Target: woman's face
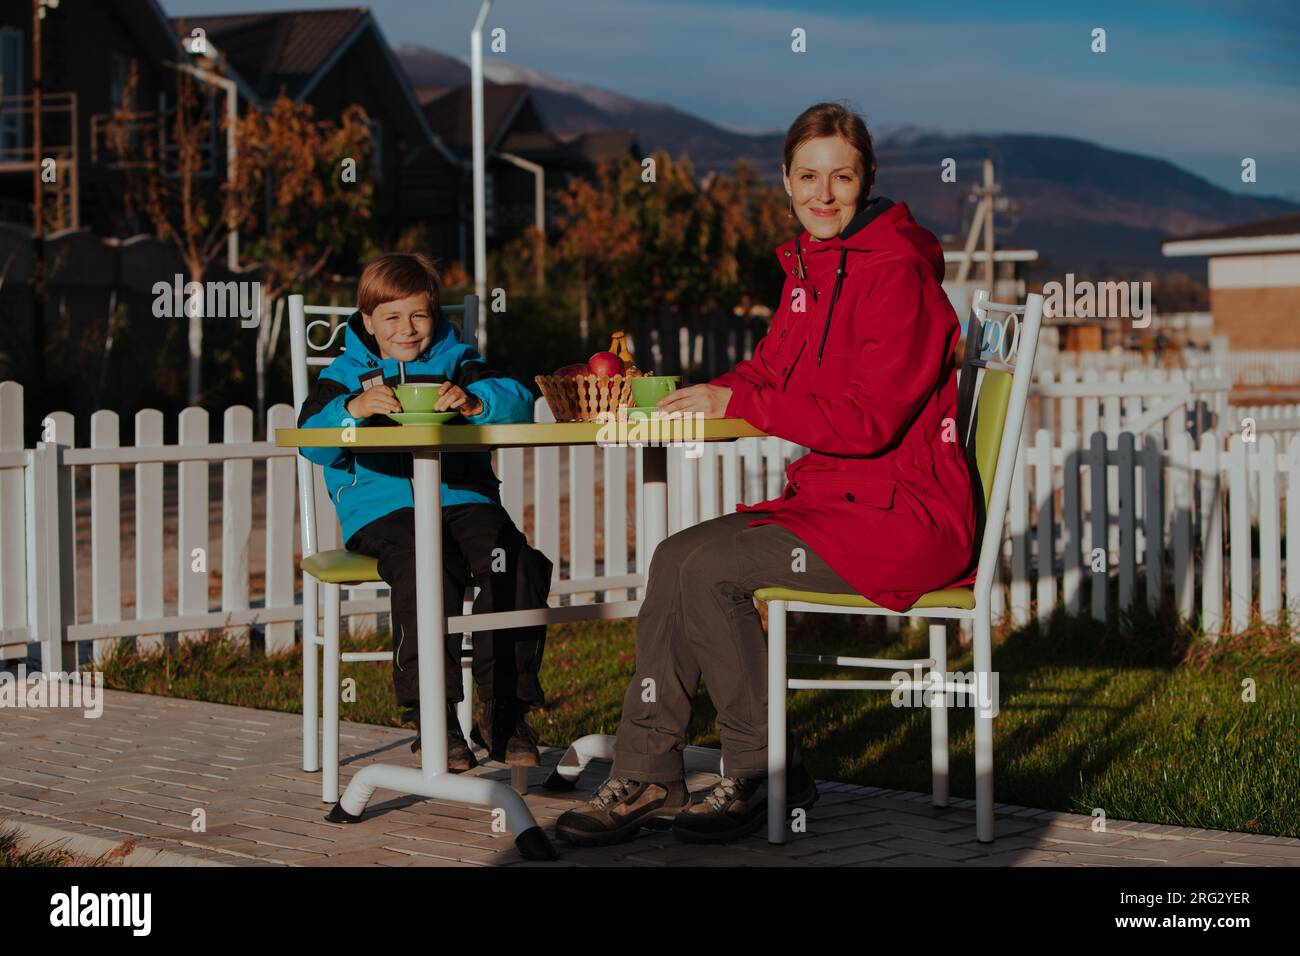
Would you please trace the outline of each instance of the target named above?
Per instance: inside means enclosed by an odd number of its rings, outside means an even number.
[[[837,236],[858,211],[863,175],[860,155],[850,142],[838,135],[806,140],[794,153],[790,169],[782,167],[785,188],[792,200],[797,218],[815,239],[825,240]]]

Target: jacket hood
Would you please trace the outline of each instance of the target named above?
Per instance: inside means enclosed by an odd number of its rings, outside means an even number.
[[[358,310],[349,317],[345,337],[345,353],[361,364],[375,367],[382,361],[376,339],[365,327],[361,314]],[[458,343],[457,330],[439,310],[436,323],[430,344],[414,361],[426,361],[432,356]]]
[[[882,196],[872,200],[836,237],[822,241],[813,239],[807,229],[797,237],[777,247],[776,254],[784,269],[790,257],[801,254],[805,256],[828,250],[846,250],[860,252],[887,252],[919,257],[926,262],[938,281],[942,282],[945,272],[942,246],[932,233],[917,223],[905,203],[892,201]]]

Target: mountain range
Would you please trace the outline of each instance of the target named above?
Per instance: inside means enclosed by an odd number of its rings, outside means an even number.
[[[1187,272],[1202,280],[1205,275],[1202,259],[1165,259],[1159,248],[1166,239],[1296,212],[1300,205],[1280,197],[1255,197],[1229,192],[1164,159],[1113,149],[1074,137],[1053,135],[951,133],[912,125],[881,125],[872,130],[878,164],[876,192],[907,202],[917,219],[937,234],[950,238],[964,236],[969,190],[982,177],[982,159],[993,158],[1001,194],[1011,200],[1011,209],[996,216],[998,247],[1036,248],[1040,259],[1028,272],[1039,279],[1072,271],[1078,274],[1140,271]],[[641,151],[687,155],[698,174],[731,170],[738,161],[748,162],[766,182],[779,182],[783,130],[745,130],[712,122],[666,104],[644,101],[594,86],[571,82],[534,69],[487,57],[483,68],[487,82],[527,84],[543,121],[554,131],[574,133],[613,128],[632,130]],[[469,83],[471,70],[465,61],[421,46],[402,45],[395,51],[413,86]],[[957,182],[944,183],[939,174],[945,158],[956,159]]]

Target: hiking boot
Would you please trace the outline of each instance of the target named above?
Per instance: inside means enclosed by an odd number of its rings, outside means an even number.
[[[526,721],[527,708],[520,704],[517,711],[514,729],[506,744],[505,762],[510,766],[541,767],[540,753],[538,748],[539,738],[538,734]]]
[[[690,794],[683,779],[669,783],[639,782],[623,777],[611,777],[602,784],[587,804],[567,811],[556,821],[556,837],[572,844],[583,846],[602,846],[631,840],[641,828],[659,820],[673,817],[690,805]]]
[[[683,810],[673,821],[673,833],[679,840],[695,843],[724,843],[734,841],[759,831],[766,825],[768,782],[767,776],[742,778],[723,776],[714,786],[704,800]],[[791,767],[787,773],[787,809],[806,809],[814,804],[817,798],[816,783],[802,764]]]
[[[479,764],[462,732],[454,703],[449,703],[447,721],[447,767],[449,772],[459,773],[474,769]],[[418,754],[421,750],[421,740],[418,730],[418,707],[402,713],[403,726],[407,726],[408,719],[412,720],[417,730],[417,735],[411,746],[411,751]]]

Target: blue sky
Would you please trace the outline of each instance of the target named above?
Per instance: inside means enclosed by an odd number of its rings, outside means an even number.
[[[1118,2],[918,0],[904,4],[842,0],[717,0],[704,6],[691,0],[496,0],[487,25],[507,30],[507,60],[644,100],[664,102],[713,121],[747,129],[783,129],[804,107],[820,99],[850,99],[872,123],[910,124],[950,131],[1029,132],[1077,136],[1112,147],[1165,158],[1229,190],[1300,199],[1300,3],[1257,0],[1165,0]],[[374,0],[369,6],[391,44],[414,43],[463,57],[480,0]],[[360,5],[331,0],[160,0],[169,15]],[[1240,161],[1249,155],[1258,162],[1258,183],[1240,183]],[[791,53],[790,33],[797,26],[807,30],[807,54]],[[1107,53],[1090,52],[1091,31],[1099,26],[1107,31]]]

